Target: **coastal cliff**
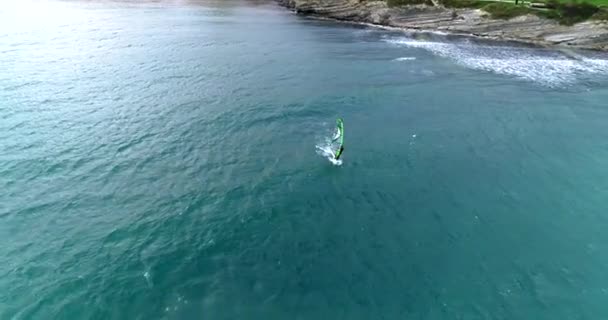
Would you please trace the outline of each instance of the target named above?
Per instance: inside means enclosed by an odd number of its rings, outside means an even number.
[[[432,1],[433,5],[411,5],[395,7],[389,7],[385,1],[359,0],[277,0],[282,4],[301,14],[311,15],[339,20],[357,22],[409,29],[447,32],[496,39],[512,40],[547,45],[558,45],[608,51],[608,24],[604,21],[590,20],[572,25],[562,25],[558,21],[528,14],[509,19],[492,19],[483,9],[465,8],[447,8],[442,6],[436,1]]]

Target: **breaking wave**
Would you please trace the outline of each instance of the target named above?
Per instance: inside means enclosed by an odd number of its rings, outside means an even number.
[[[460,65],[473,69],[486,71],[536,82],[549,86],[560,86],[576,82],[592,75],[608,75],[608,57],[591,57],[576,53],[553,50],[536,49],[527,47],[488,45],[465,42],[454,42],[422,41],[401,37],[385,39],[385,41],[395,45],[426,50],[434,55],[449,59]]]

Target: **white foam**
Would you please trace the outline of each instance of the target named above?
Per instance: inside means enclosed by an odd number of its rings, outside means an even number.
[[[397,58],[392,61],[409,61],[416,60],[416,57],[399,57],[401,58]]]
[[[337,160],[336,161],[335,156],[333,151],[335,148],[332,144],[330,139],[326,138],[322,143],[318,144],[314,147],[316,148],[316,153],[328,159],[333,165],[337,165],[338,166],[342,165],[342,160]]]
[[[593,59],[578,55],[574,57],[555,51],[538,50],[521,47],[495,46],[474,44],[467,42],[450,43],[446,42],[420,41],[407,38],[391,38],[384,41],[397,45],[425,50],[435,55],[449,59],[463,66],[474,69],[512,76],[550,86],[557,86],[575,82],[586,75],[595,74],[608,74],[608,60],[595,58]]]

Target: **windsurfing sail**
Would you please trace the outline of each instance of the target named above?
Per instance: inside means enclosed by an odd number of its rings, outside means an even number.
[[[344,149],[343,147],[344,141],[344,124],[342,119],[338,118],[336,121],[336,133],[334,137],[333,141],[338,141],[339,145],[335,153],[334,152],[335,158],[335,159],[339,159]]]

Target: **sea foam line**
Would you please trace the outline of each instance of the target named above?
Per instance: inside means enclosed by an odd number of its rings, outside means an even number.
[[[449,59],[460,65],[477,70],[489,71],[498,74],[508,75],[550,86],[558,86],[575,82],[583,76],[593,74],[608,74],[608,59],[590,58],[580,55],[571,55],[567,56],[557,51],[536,51],[530,48],[481,45],[469,43],[457,43],[422,41],[406,38],[391,38],[383,40],[394,45],[423,49],[435,55]]]

